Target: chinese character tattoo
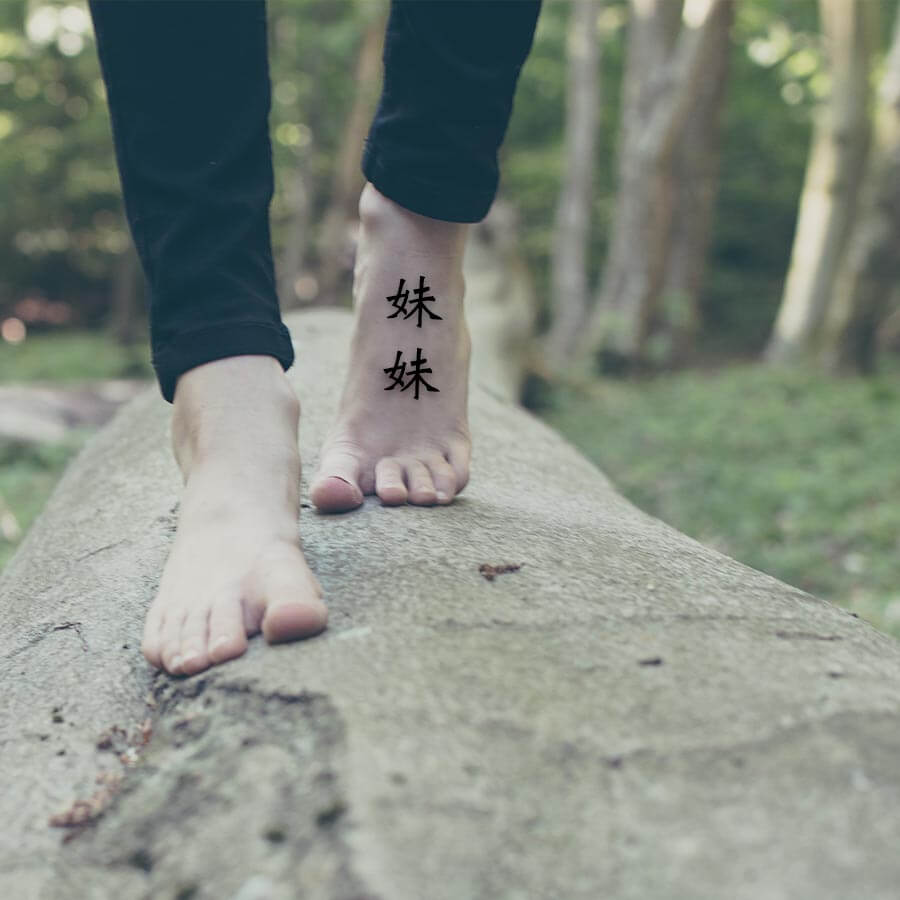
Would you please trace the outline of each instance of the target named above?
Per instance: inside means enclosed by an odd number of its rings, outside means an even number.
[[[402,391],[403,380],[405,376],[406,368],[406,363],[401,363],[402,351],[398,349],[393,367],[387,367],[383,370],[393,382],[384,388],[386,390],[391,390],[400,385]]]
[[[403,380],[407,373],[407,362],[401,362],[402,351],[398,349],[394,365],[384,369],[392,383],[383,389],[392,390],[400,385],[401,392],[414,386],[414,398],[419,399],[420,383],[429,392],[439,392],[439,389],[428,383],[421,375],[429,374],[433,371],[431,367],[426,367],[427,358],[421,356],[422,348],[418,347],[416,358],[409,363],[409,379],[404,385]]]
[[[400,312],[406,313],[406,306],[409,296],[409,290],[404,291],[405,279],[401,278],[399,284],[398,289],[396,294],[387,296],[386,299],[391,302],[396,311],[386,317],[395,319]]]
[[[410,289],[406,288],[406,279],[401,277],[396,293],[386,297],[395,311],[385,317],[393,320],[402,314],[405,320],[417,316],[416,327],[422,328],[424,313],[430,321],[443,319],[427,305],[436,303],[436,298],[430,294],[425,275],[420,275],[418,287],[412,289],[413,298],[410,302]],[[391,383],[383,389],[392,390],[399,386],[401,393],[414,386],[413,399],[419,399],[420,386],[424,387],[426,392],[439,392],[439,389],[428,383],[422,376],[433,372],[430,367],[426,367],[427,358],[421,356],[422,348],[418,346],[415,359],[408,362],[402,362],[403,350],[397,350],[394,365],[383,368]]]
[[[431,319],[439,320],[443,318],[431,310],[424,304],[436,302],[436,297],[427,294],[430,289],[426,284],[424,275],[419,275],[419,286],[413,289],[414,298],[408,311],[407,306],[409,299],[409,290],[404,290],[405,280],[401,278],[396,294],[385,297],[391,302],[395,310],[392,314],[388,315],[387,318],[396,318],[402,311],[405,319],[417,314],[417,327],[421,328],[423,312],[427,314]]]

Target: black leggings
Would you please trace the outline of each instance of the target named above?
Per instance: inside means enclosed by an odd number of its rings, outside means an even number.
[[[172,403],[178,377],[190,368],[224,357],[243,354],[271,354],[287,370],[294,361],[293,345],[280,316],[270,241],[269,208],[274,186],[268,123],[270,101],[265,0],[89,0],[107,96],[128,224],[149,285],[152,361],[164,399]],[[407,209],[437,219],[474,223],[484,217],[498,188],[497,152],[506,130],[519,71],[531,46],[541,0],[393,0],[386,34],[383,93],[362,154],[362,173],[380,192]]]

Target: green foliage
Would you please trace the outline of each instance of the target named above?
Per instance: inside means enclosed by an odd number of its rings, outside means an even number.
[[[106,335],[93,332],[67,331],[63,333],[35,335],[16,345],[2,345],[0,352],[0,383],[13,382],[50,381],[60,383],[95,379],[129,377],[153,377],[149,347],[144,343],[126,347],[112,341]]]
[[[722,124],[721,176],[708,275],[701,298],[702,324],[701,349],[715,354],[756,352],[764,342],[776,312],[788,263],[811,131],[811,113],[823,89],[821,49],[815,0],[748,0],[737,4],[728,92]],[[547,308],[551,305],[549,274],[558,186],[563,162],[563,131],[565,111],[565,46],[569,3],[544,5],[532,54],[523,69],[504,154],[503,187],[521,212],[524,248]],[[627,11],[624,2],[610,2],[600,13],[597,36],[601,44],[601,114],[596,165],[590,273],[593,284],[599,282],[614,210],[621,87],[627,30]]]
[[[548,319],[553,299],[549,296],[550,268],[558,193],[563,164],[563,139],[566,109],[566,41],[570,3],[545,3],[542,8],[532,51],[521,72],[513,112],[502,155],[501,191],[512,200],[520,214],[523,250],[538,287],[538,295],[545,298],[543,317]],[[601,43],[600,79],[601,108],[599,117],[594,192],[595,199],[589,275],[592,281],[599,279],[615,197],[615,156],[620,104],[619,87],[624,66],[624,29],[627,13],[623,0],[611,0],[598,20],[597,40]]]
[[[5,0],[0,6],[0,183],[5,187],[0,227],[0,318],[25,296],[43,296],[71,304],[76,324],[96,325],[108,314],[111,277],[129,239],[123,216],[104,93],[84,0]],[[787,268],[815,104],[826,90],[816,0],[744,0],[738,3],[729,86],[724,117],[721,181],[709,271],[702,297],[701,348],[719,354],[754,354],[762,345],[775,314]],[[271,0],[268,7],[273,95],[271,120],[277,181],[272,216],[276,259],[285,244],[294,172],[302,172],[308,181],[313,258],[347,115],[354,99],[356,59],[367,25],[386,10],[386,0]],[[544,318],[549,314],[549,265],[562,158],[569,2],[544,3],[532,52],[524,67],[503,152],[502,188],[520,210],[523,247],[544,301]],[[600,279],[615,196],[620,99],[627,29],[626,0],[608,0],[598,18],[597,38],[601,46],[601,106],[589,275],[595,284]],[[897,0],[876,0],[884,5],[884,42]]]
[[[0,230],[0,313],[27,295],[41,295],[74,303],[84,322],[95,322],[105,306],[103,299],[115,260],[129,245],[123,222],[118,180],[112,156],[103,87],[93,47],[90,20],[83,5],[54,2],[26,4],[17,0],[0,4],[0,182],[3,186],[3,206]]]
[[[735,23],[729,87],[722,124],[723,134],[720,184],[707,281],[700,302],[705,326],[702,337],[707,348],[732,353],[756,352],[763,346],[777,312],[790,257],[799,198],[807,159],[816,94],[812,88],[822,65],[816,6],[813,0],[740,3]]]
[[[589,394],[545,389],[543,415],[597,463],[635,504],[695,538],[758,569],[855,610],[878,625],[900,633],[900,469],[897,465],[897,448],[900,444],[900,392],[896,370],[874,379],[831,380],[811,371],[783,372],[760,367],[738,366],[715,372],[686,373],[644,382],[603,382]]]
[[[84,0],[4,0],[0,5],[0,184],[4,193],[0,219],[0,318],[11,313],[18,302],[33,295],[70,304],[75,324],[99,325],[108,314],[112,281],[116,267],[130,240],[123,210],[105,96],[90,20]],[[287,197],[292,169],[299,167],[312,176],[312,220],[316,223],[328,199],[333,164],[355,89],[355,58],[367,23],[385,9],[385,3],[374,0],[274,0],[268,4],[273,100],[270,119],[277,184],[272,210],[275,249],[281,248],[281,227],[289,211]]]
[[[308,184],[314,247],[318,236],[318,227],[330,199],[333,170],[347,117],[354,101],[356,86],[355,72],[358,55],[367,25],[387,11],[387,0],[272,0],[268,5],[270,44],[270,64],[273,99],[270,120],[276,178],[276,191],[272,206],[273,244],[277,258],[283,247],[285,227],[292,211],[290,194],[292,176],[297,170],[303,174]]]

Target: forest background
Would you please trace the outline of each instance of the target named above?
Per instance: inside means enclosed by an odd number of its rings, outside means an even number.
[[[502,156],[501,196],[485,223],[472,230],[471,315],[500,323],[489,347],[498,384],[580,446],[635,503],[712,547],[842,605],[900,635],[900,15],[894,0],[545,0],[531,56],[524,67]],[[0,4],[0,566],[12,555],[63,469],[101,419],[97,398],[151,378],[143,280],[125,223],[104,95],[86,3],[4,0]],[[282,309],[349,304],[362,144],[378,94],[386,4],[377,0],[270,0],[268,5],[273,97],[271,123],[277,185],[271,221]]]

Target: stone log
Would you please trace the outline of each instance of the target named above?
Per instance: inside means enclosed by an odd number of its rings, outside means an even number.
[[[241,659],[186,679],[155,673],[140,654],[141,629],[175,531],[181,481],[168,445],[169,409],[153,386],[122,407],[74,461],[0,580],[2,711],[0,715],[0,896],[22,900],[150,898],[280,900],[896,900],[900,880],[900,644],[849,613],[710,550],[636,509],[576,450],[528,413],[475,385],[471,397],[473,480],[454,504],[441,508],[383,508],[375,497],[350,514],[326,517],[309,508],[307,481],[336,404],[351,319],[344,311],[325,310],[287,316],[298,348],[292,376],[302,399],[303,503],[299,526],[306,553],[331,605],[330,627],[314,639],[272,647],[255,637]]]

